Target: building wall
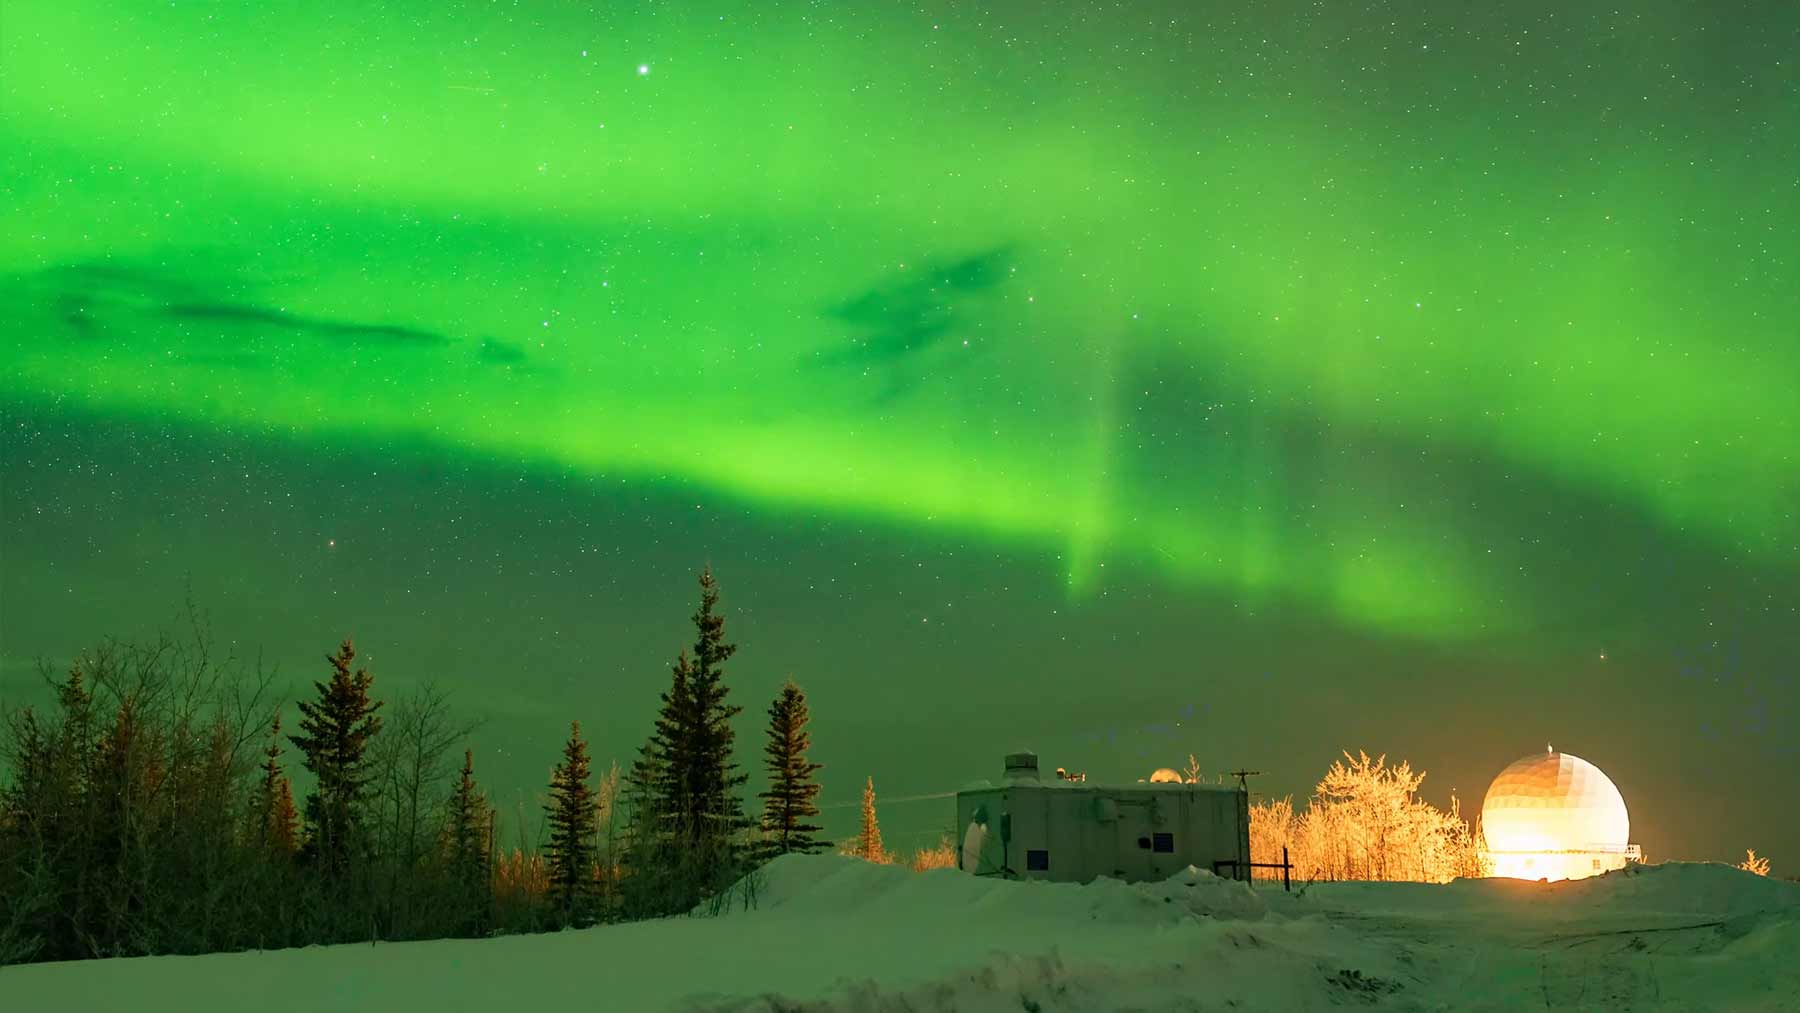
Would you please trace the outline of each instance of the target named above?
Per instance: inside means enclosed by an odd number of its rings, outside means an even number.
[[[1187,785],[1140,789],[1012,784],[959,793],[957,803],[959,854],[978,812],[986,812],[989,821],[977,868],[964,871],[1010,878],[1086,882],[1102,875],[1137,882],[1166,878],[1191,864],[1212,872],[1219,861],[1248,861],[1247,799],[1237,790]],[[1248,875],[1248,870],[1220,866],[1220,876]],[[1009,825],[1010,839],[1001,844],[1003,819]]]

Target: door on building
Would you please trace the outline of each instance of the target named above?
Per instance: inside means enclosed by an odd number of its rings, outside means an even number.
[[[1118,804],[1116,869],[1110,874],[1130,882],[1144,881],[1153,878],[1152,860],[1154,841],[1148,799],[1121,798]]]

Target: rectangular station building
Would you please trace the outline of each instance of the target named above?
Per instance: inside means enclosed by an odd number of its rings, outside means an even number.
[[[1129,882],[1162,880],[1190,865],[1226,878],[1250,879],[1248,791],[1240,787],[1173,782],[1110,786],[1071,780],[1042,781],[1034,753],[1008,754],[1002,783],[976,782],[957,792],[958,868],[974,875],[1016,879],[1085,883],[1104,876]]]

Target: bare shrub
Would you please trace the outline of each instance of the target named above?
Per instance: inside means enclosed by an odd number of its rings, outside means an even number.
[[[1748,849],[1746,859],[1735,867],[1766,878],[1770,872],[1770,861],[1765,857],[1759,857],[1753,849]]]
[[[382,734],[374,739],[371,751],[374,798],[371,808],[378,855],[383,857],[379,874],[385,938],[416,939],[446,934],[465,914],[455,909],[455,893],[449,889],[450,875],[440,844],[447,815],[446,802],[450,793],[452,747],[470,736],[479,723],[454,716],[448,692],[429,682],[421,685],[389,707]]]
[[[956,867],[956,848],[948,836],[941,838],[936,844],[915,852],[909,864],[910,868],[916,872]]]

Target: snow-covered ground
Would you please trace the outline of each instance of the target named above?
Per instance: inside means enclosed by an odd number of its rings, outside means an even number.
[[[919,874],[836,856],[786,857],[769,866],[756,910],[712,918],[684,918],[539,936],[35,965],[0,969],[0,1010],[162,1013],[329,1010],[511,1013],[528,1010],[842,1011],[1295,1010],[1357,1005],[1391,1009],[1800,1010],[1800,886],[1705,863],[1638,866],[1581,882],[1461,881],[1445,886],[1405,884],[1316,884],[1301,895],[1220,880],[1195,870],[1158,884],[1032,884],[979,880],[951,870]]]

